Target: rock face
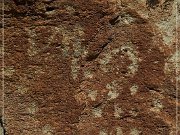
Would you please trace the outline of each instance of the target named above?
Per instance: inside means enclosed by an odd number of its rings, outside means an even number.
[[[180,59],[178,55],[180,51],[179,47],[177,34],[180,30],[178,25],[179,1],[169,0],[9,0],[5,1],[4,46],[4,60],[5,64],[4,71],[4,88],[1,93],[2,97],[0,102],[3,118],[0,130],[8,135],[175,135],[179,134],[177,129],[179,123],[177,122],[179,103],[177,100],[178,95],[179,73],[180,68],[178,66]]]

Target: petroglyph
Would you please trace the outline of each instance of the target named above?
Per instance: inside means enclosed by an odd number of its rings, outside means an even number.
[[[131,42],[127,43],[125,45],[121,46],[121,51],[128,55],[130,61],[131,59],[132,63],[128,66],[129,71],[129,75],[133,75],[137,72],[138,68],[139,57],[138,59],[137,55],[138,53],[137,52],[134,48],[132,43]]]
[[[107,131],[105,130],[101,130],[99,134],[100,135],[108,135]]]
[[[172,11],[171,11],[172,13],[170,17],[169,15],[169,17],[158,22],[156,24],[160,30],[162,34],[164,43],[167,45],[172,45],[173,41],[175,40],[175,36],[173,35],[175,35],[176,23],[176,3],[174,0],[172,6]]]
[[[175,84],[179,79],[179,70],[178,66],[180,62],[179,55],[179,49],[175,54],[175,27],[179,30],[179,26],[175,26],[176,7],[175,2],[171,0],[99,0],[83,1],[77,0],[73,1],[63,0],[29,0],[21,1],[23,0],[8,1],[5,5],[4,47],[5,55],[4,59],[5,65],[4,71],[5,79],[4,100],[5,124],[0,126],[6,129],[7,134],[20,135],[52,135],[56,134],[71,135],[75,134],[82,135],[94,134],[97,135],[152,135],[167,135],[175,133],[175,127],[176,91]]]
[[[160,112],[161,110],[161,108],[162,110],[164,106],[163,105],[159,99],[154,99],[152,103],[152,107],[153,106],[150,110],[156,112]]]
[[[132,129],[131,130],[130,135],[140,135],[141,131],[140,131],[135,128],[134,128]]]
[[[27,109],[28,113],[33,114],[35,114],[38,110],[38,109],[35,103],[33,103],[35,102],[31,103],[29,107]]]
[[[6,66],[4,70],[4,75],[7,76],[12,76],[15,72],[15,70],[13,66]]]
[[[103,53],[103,58],[101,59],[99,59],[99,63],[101,64],[100,68],[105,72],[108,72],[110,69],[109,70],[107,65],[110,61],[111,59],[112,61],[113,56],[114,56],[121,50],[118,48],[116,48],[112,50],[108,50],[110,51],[108,52],[104,54]]]
[[[102,117],[102,109],[100,108],[93,108],[92,111],[92,115],[93,113],[94,117],[99,118],[97,117]]]
[[[123,135],[123,131],[122,131],[121,127],[117,127],[116,130],[116,135]]]
[[[98,93],[97,90],[89,90],[88,97],[91,97],[89,98],[93,101],[95,101]]]
[[[120,107],[117,106],[119,105],[114,105],[114,117],[117,118],[121,118],[121,113],[122,115],[123,111]]]
[[[28,92],[29,88],[26,86],[22,84],[20,85],[18,85],[17,88],[17,92],[21,94],[24,94]]]
[[[106,88],[109,89],[108,96],[108,100],[111,100],[117,98],[119,95],[118,90],[120,90],[119,85],[118,87],[117,81],[112,81],[111,83],[106,85]]]
[[[48,124],[46,124],[42,129],[43,135],[53,135],[53,131],[52,127]]]
[[[138,90],[138,86],[136,85],[132,85],[134,86],[130,87],[131,95],[135,95],[136,94]]]
[[[27,51],[27,52],[30,57],[35,55],[38,54],[39,51],[36,45],[34,38],[35,37],[37,36],[34,30],[28,29],[27,28],[25,29],[27,32],[29,37],[28,40],[31,45],[29,47]]]

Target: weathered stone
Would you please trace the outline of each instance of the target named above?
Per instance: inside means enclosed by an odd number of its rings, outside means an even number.
[[[3,118],[0,127],[0,133],[11,135],[175,135],[179,134],[177,118],[179,105],[177,92],[178,90],[180,74],[179,38],[178,34],[180,30],[178,17],[180,0],[168,0],[36,0],[5,0],[4,52],[4,57],[5,67],[3,68],[4,82],[4,88],[1,92],[0,106],[4,113],[0,113]]]

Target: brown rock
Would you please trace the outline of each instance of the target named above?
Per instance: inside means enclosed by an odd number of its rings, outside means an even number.
[[[180,61],[178,55],[180,51],[177,36],[179,30],[179,26],[177,22],[178,12],[178,2],[171,0],[82,0],[9,0],[5,2],[5,8],[4,47],[5,51],[4,60],[5,64],[4,71],[4,90],[1,95],[0,105],[3,111],[2,116],[3,118],[0,130],[4,130],[4,134],[13,135],[176,135],[177,127],[177,108],[179,108],[179,102],[177,102],[177,94],[179,82],[179,69],[178,65]]]

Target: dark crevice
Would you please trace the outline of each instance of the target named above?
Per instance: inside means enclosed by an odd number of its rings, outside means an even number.
[[[160,92],[158,89],[158,87],[153,85],[147,85],[146,88],[147,90],[152,91]]]
[[[55,1],[56,0],[51,0],[47,1],[43,1],[43,3],[49,4]]]
[[[55,7],[46,7],[46,10],[47,12],[52,11],[56,9]]]
[[[86,61],[92,61],[98,57],[100,53],[99,51],[99,53],[95,53],[91,54],[88,56],[87,55]]]
[[[122,75],[123,73],[124,75],[128,73],[128,71],[127,70],[124,70],[120,71]]]
[[[103,105],[103,102],[99,102],[101,103],[98,103],[92,106],[95,108],[98,108]]]
[[[30,12],[20,13],[14,10],[10,10],[12,11],[5,11],[5,13],[8,17],[8,15],[12,16],[10,17],[21,18],[29,16],[39,16],[43,18],[47,17],[46,16],[46,15],[42,13],[38,13],[31,11],[33,12]]]
[[[80,13],[76,11],[72,14],[75,16],[79,16],[80,14]]]
[[[169,3],[175,1],[173,0],[165,0],[164,4],[165,3]]]
[[[119,15],[115,17],[110,20],[109,21],[110,24],[113,25],[117,25],[115,24],[119,23],[120,19],[119,21]]]
[[[156,7],[159,3],[159,0],[147,0],[147,2],[146,2],[149,7],[154,8],[155,8],[155,5]]]
[[[2,128],[2,135],[7,135],[7,133],[4,126],[4,123],[1,117],[0,119],[0,128]]]
[[[98,59],[98,56],[102,53],[104,49],[108,44],[112,42],[112,38],[110,38],[112,37],[108,38],[108,41],[100,47],[100,51],[96,53],[89,54],[86,58],[86,61],[92,61],[96,59],[97,57]]]
[[[124,115],[126,116],[121,116],[120,118],[121,120],[125,119],[132,118],[131,115]]]
[[[34,4],[35,0],[14,0],[15,3],[18,7],[18,5],[31,6]]]

